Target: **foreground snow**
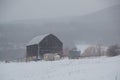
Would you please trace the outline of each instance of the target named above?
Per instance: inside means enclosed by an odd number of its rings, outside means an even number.
[[[65,59],[66,60],[54,61],[41,61],[37,62],[19,63],[0,63],[0,80],[120,80],[120,56],[116,56],[118,57],[113,57],[109,58],[105,57],[89,59],[85,58],[87,59],[71,60]]]

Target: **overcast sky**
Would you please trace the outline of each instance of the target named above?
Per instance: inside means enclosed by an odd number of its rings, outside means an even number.
[[[66,16],[78,16],[88,14],[93,12],[98,11],[105,8],[115,5],[120,4],[120,0],[0,0],[0,22],[12,21],[16,20],[31,19],[49,18],[63,17]]]

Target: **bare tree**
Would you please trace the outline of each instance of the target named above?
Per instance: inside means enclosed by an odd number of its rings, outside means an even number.
[[[96,44],[98,45],[93,45],[89,47],[84,51],[82,55],[83,57],[87,57],[100,56],[104,56],[105,54],[105,47],[100,44]]]
[[[116,43],[116,45],[113,45],[108,48],[107,52],[107,56],[115,56],[120,55],[120,45],[119,47]]]

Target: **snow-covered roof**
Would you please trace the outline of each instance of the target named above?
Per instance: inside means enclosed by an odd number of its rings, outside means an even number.
[[[45,35],[41,35],[37,36],[30,41],[27,45],[27,46],[30,45],[39,44],[39,42],[40,42],[47,36],[51,34],[43,34]]]

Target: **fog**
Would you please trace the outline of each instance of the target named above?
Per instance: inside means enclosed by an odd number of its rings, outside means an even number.
[[[108,46],[114,44],[120,44],[120,1],[118,0],[58,0],[34,0],[36,1],[30,0],[22,0],[18,1],[14,0],[8,1],[10,0],[1,0],[0,3],[0,60],[8,59],[10,60],[12,55],[12,59],[20,58],[21,57],[25,56],[26,51],[25,50],[26,45],[30,40],[36,36],[48,33],[51,33],[55,35],[63,42],[64,46],[64,48],[69,47],[69,48],[73,47],[77,44],[102,44]]]
[[[30,0],[22,0],[18,1],[14,0],[0,0],[0,22],[6,22],[6,21],[8,22],[17,20],[30,19],[48,18],[53,18],[69,16],[78,16],[92,13],[108,7],[118,4],[120,4],[120,1],[118,0],[34,0],[36,1]]]

